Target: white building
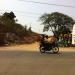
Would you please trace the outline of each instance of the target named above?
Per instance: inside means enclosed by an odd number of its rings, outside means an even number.
[[[72,44],[75,45],[75,24],[74,24],[72,32]]]

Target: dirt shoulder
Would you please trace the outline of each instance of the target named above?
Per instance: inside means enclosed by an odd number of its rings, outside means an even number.
[[[13,51],[33,51],[38,50],[39,46],[39,43],[35,42],[37,43],[27,44],[17,45],[5,46],[0,47],[0,51],[4,51],[2,50],[6,51],[10,51],[8,50]]]
[[[17,45],[6,46],[0,47],[0,51],[39,51],[39,43],[35,42],[36,43],[29,44]],[[62,51],[70,51],[68,52],[72,51],[75,51],[75,47],[60,47],[59,50]]]

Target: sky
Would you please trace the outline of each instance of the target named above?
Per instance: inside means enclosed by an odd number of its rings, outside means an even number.
[[[41,21],[39,20],[40,16],[44,14],[44,13],[48,13],[57,12],[63,13],[71,17],[75,20],[75,5],[75,0],[0,0],[0,14],[4,14],[2,13],[7,12],[13,11],[15,13],[16,17],[17,20],[18,18],[18,23],[22,24],[23,26],[26,25],[29,27],[31,26],[33,31],[37,32],[42,33],[43,29],[43,25],[41,25]],[[61,5],[65,5],[63,6],[57,6],[53,5],[41,4],[37,3],[27,2],[28,1],[32,1],[45,3],[54,4]],[[66,6],[73,6],[74,8],[70,7],[63,7]],[[52,34],[49,30],[48,34]]]

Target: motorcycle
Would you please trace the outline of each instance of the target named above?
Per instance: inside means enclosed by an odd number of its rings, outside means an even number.
[[[40,43],[40,44],[39,48],[41,53],[45,53],[47,51],[52,51],[54,53],[58,53],[59,52],[59,48],[57,43],[52,43],[54,44],[48,43]]]

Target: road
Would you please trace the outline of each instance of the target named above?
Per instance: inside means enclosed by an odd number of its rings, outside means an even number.
[[[26,50],[22,50],[22,48],[19,50],[18,51],[15,47],[14,50],[5,50],[8,49],[9,48],[2,48],[4,47],[0,48],[0,49],[4,49],[4,50],[0,50],[0,75],[75,75],[75,50],[74,52],[75,48],[60,48],[60,53],[58,54],[53,54],[49,53],[41,54],[38,49],[32,50],[30,48],[30,52],[28,49],[28,51]]]

